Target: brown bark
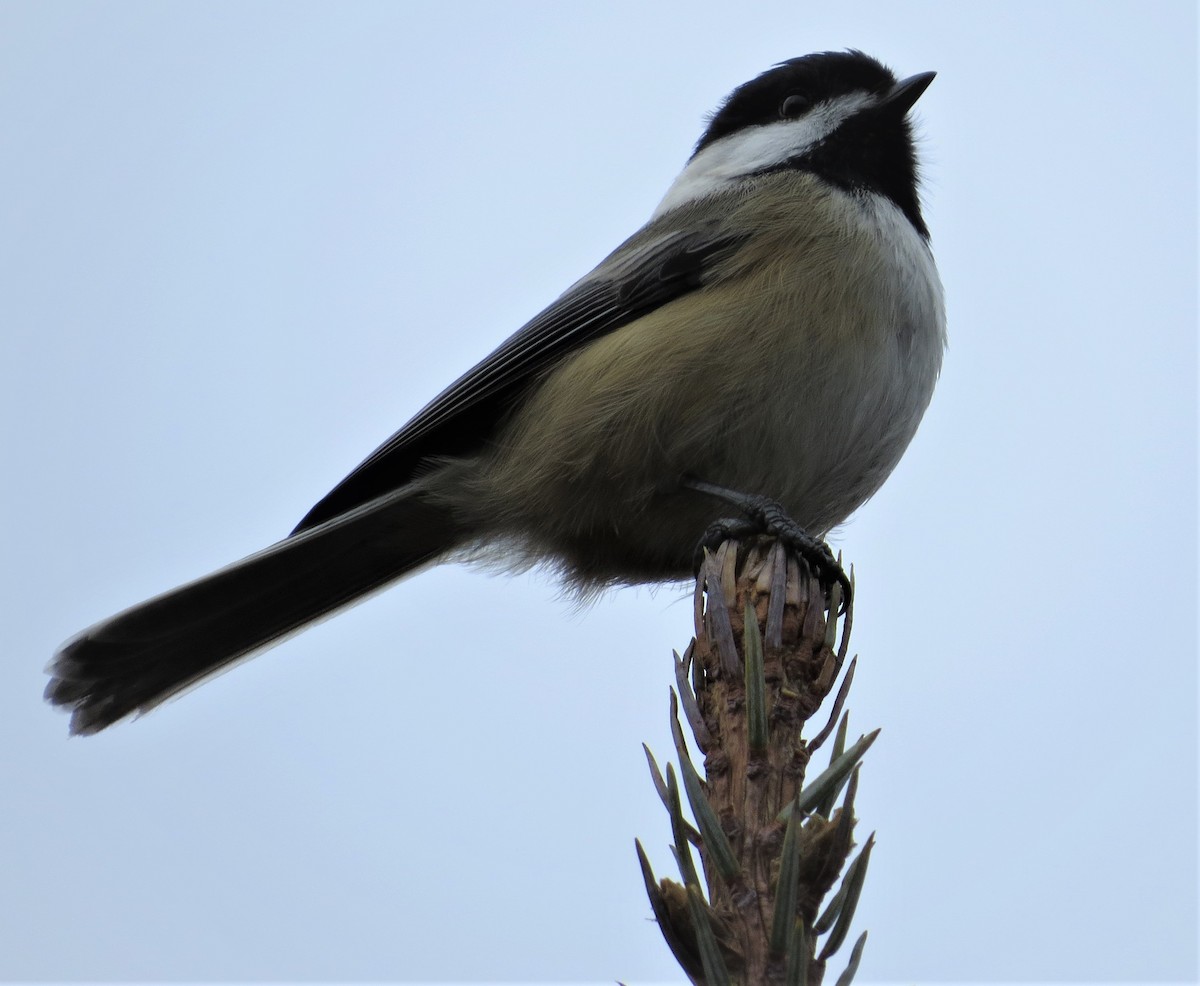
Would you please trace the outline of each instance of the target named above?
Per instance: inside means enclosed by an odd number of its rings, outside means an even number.
[[[693,829],[674,809],[675,851],[685,883],[655,882],[639,846],[655,915],[668,942],[693,983],[715,986],[719,982],[766,984],[803,981],[812,986],[822,983],[827,958],[844,938],[862,880],[852,873],[867,860],[856,861],[822,921],[821,902],[839,879],[853,846],[853,793],[858,776],[854,764],[874,736],[866,738],[843,759],[834,783],[814,804],[799,803],[812,754],[833,732],[854,669],[851,663],[835,700],[808,741],[801,733],[832,692],[846,659],[852,608],[839,617],[840,590],[829,593],[779,542],[727,543],[709,557],[698,581],[695,599],[696,637],[676,666],[681,708],[704,758],[704,781],[688,770],[686,745],[673,696],[674,732],[684,778],[679,786],[670,767],[665,782],[650,759],[667,808],[688,798],[697,824]],[[691,874],[689,842],[699,850],[707,896]],[[783,862],[789,813],[796,816],[791,866]],[[833,745],[834,760],[845,742],[844,722]],[[849,782],[844,804],[834,807],[839,790]],[[797,962],[807,963],[807,976],[800,980]],[[698,798],[712,808],[707,819]],[[811,773],[825,771],[824,758]]]

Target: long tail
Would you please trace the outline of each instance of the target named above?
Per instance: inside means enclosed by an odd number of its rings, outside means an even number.
[[[45,696],[52,704],[72,708],[71,733],[92,734],[135,712],[145,712],[180,691],[276,641],[356,601],[456,547],[464,536],[445,508],[432,503],[419,493],[401,491],[378,499],[301,534],[292,536],[225,568],[149,600],[89,628],[66,643],[51,662]]]

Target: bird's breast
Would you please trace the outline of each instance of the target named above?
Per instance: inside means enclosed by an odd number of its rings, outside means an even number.
[[[537,551],[554,550],[585,579],[607,579],[606,568],[630,568],[614,576],[624,581],[664,577],[663,568],[685,576],[691,550],[707,524],[724,513],[721,505],[677,486],[685,474],[781,501],[799,523],[816,535],[841,522],[882,484],[909,442],[929,400],[940,364],[944,333],[940,285],[926,243],[893,205],[822,190],[822,195],[772,213],[746,245],[720,268],[708,284],[583,347],[548,374],[509,424],[484,471],[482,503],[502,528],[536,533]],[[631,562],[640,551],[643,572]]]

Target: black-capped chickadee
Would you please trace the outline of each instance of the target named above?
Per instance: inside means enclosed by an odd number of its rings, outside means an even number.
[[[427,564],[451,557],[483,557],[513,568],[548,562],[580,590],[689,578],[697,541],[729,508],[711,491],[718,487],[776,500],[804,530],[821,537],[871,496],[895,467],[930,401],[946,341],[942,293],[918,200],[916,161],[908,112],[935,76],[928,72],[899,81],[885,66],[858,51],[814,54],[782,63],[735,90],[713,116],[685,167],[646,224],[550,306],[432,401],[313,507],[289,537],[254,555],[99,623],[67,642],[51,664],[47,698],[72,710],[71,731],[89,734],[145,709]]]

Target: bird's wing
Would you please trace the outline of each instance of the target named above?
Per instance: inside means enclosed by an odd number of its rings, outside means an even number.
[[[418,465],[428,457],[466,455],[482,447],[532,383],[558,360],[592,340],[623,327],[659,307],[702,286],[714,265],[734,253],[747,238],[708,229],[653,235],[649,228],[631,239],[591,274],[572,288],[451,385],[374,452],[311,509],[292,533],[304,531],[411,482]]]

